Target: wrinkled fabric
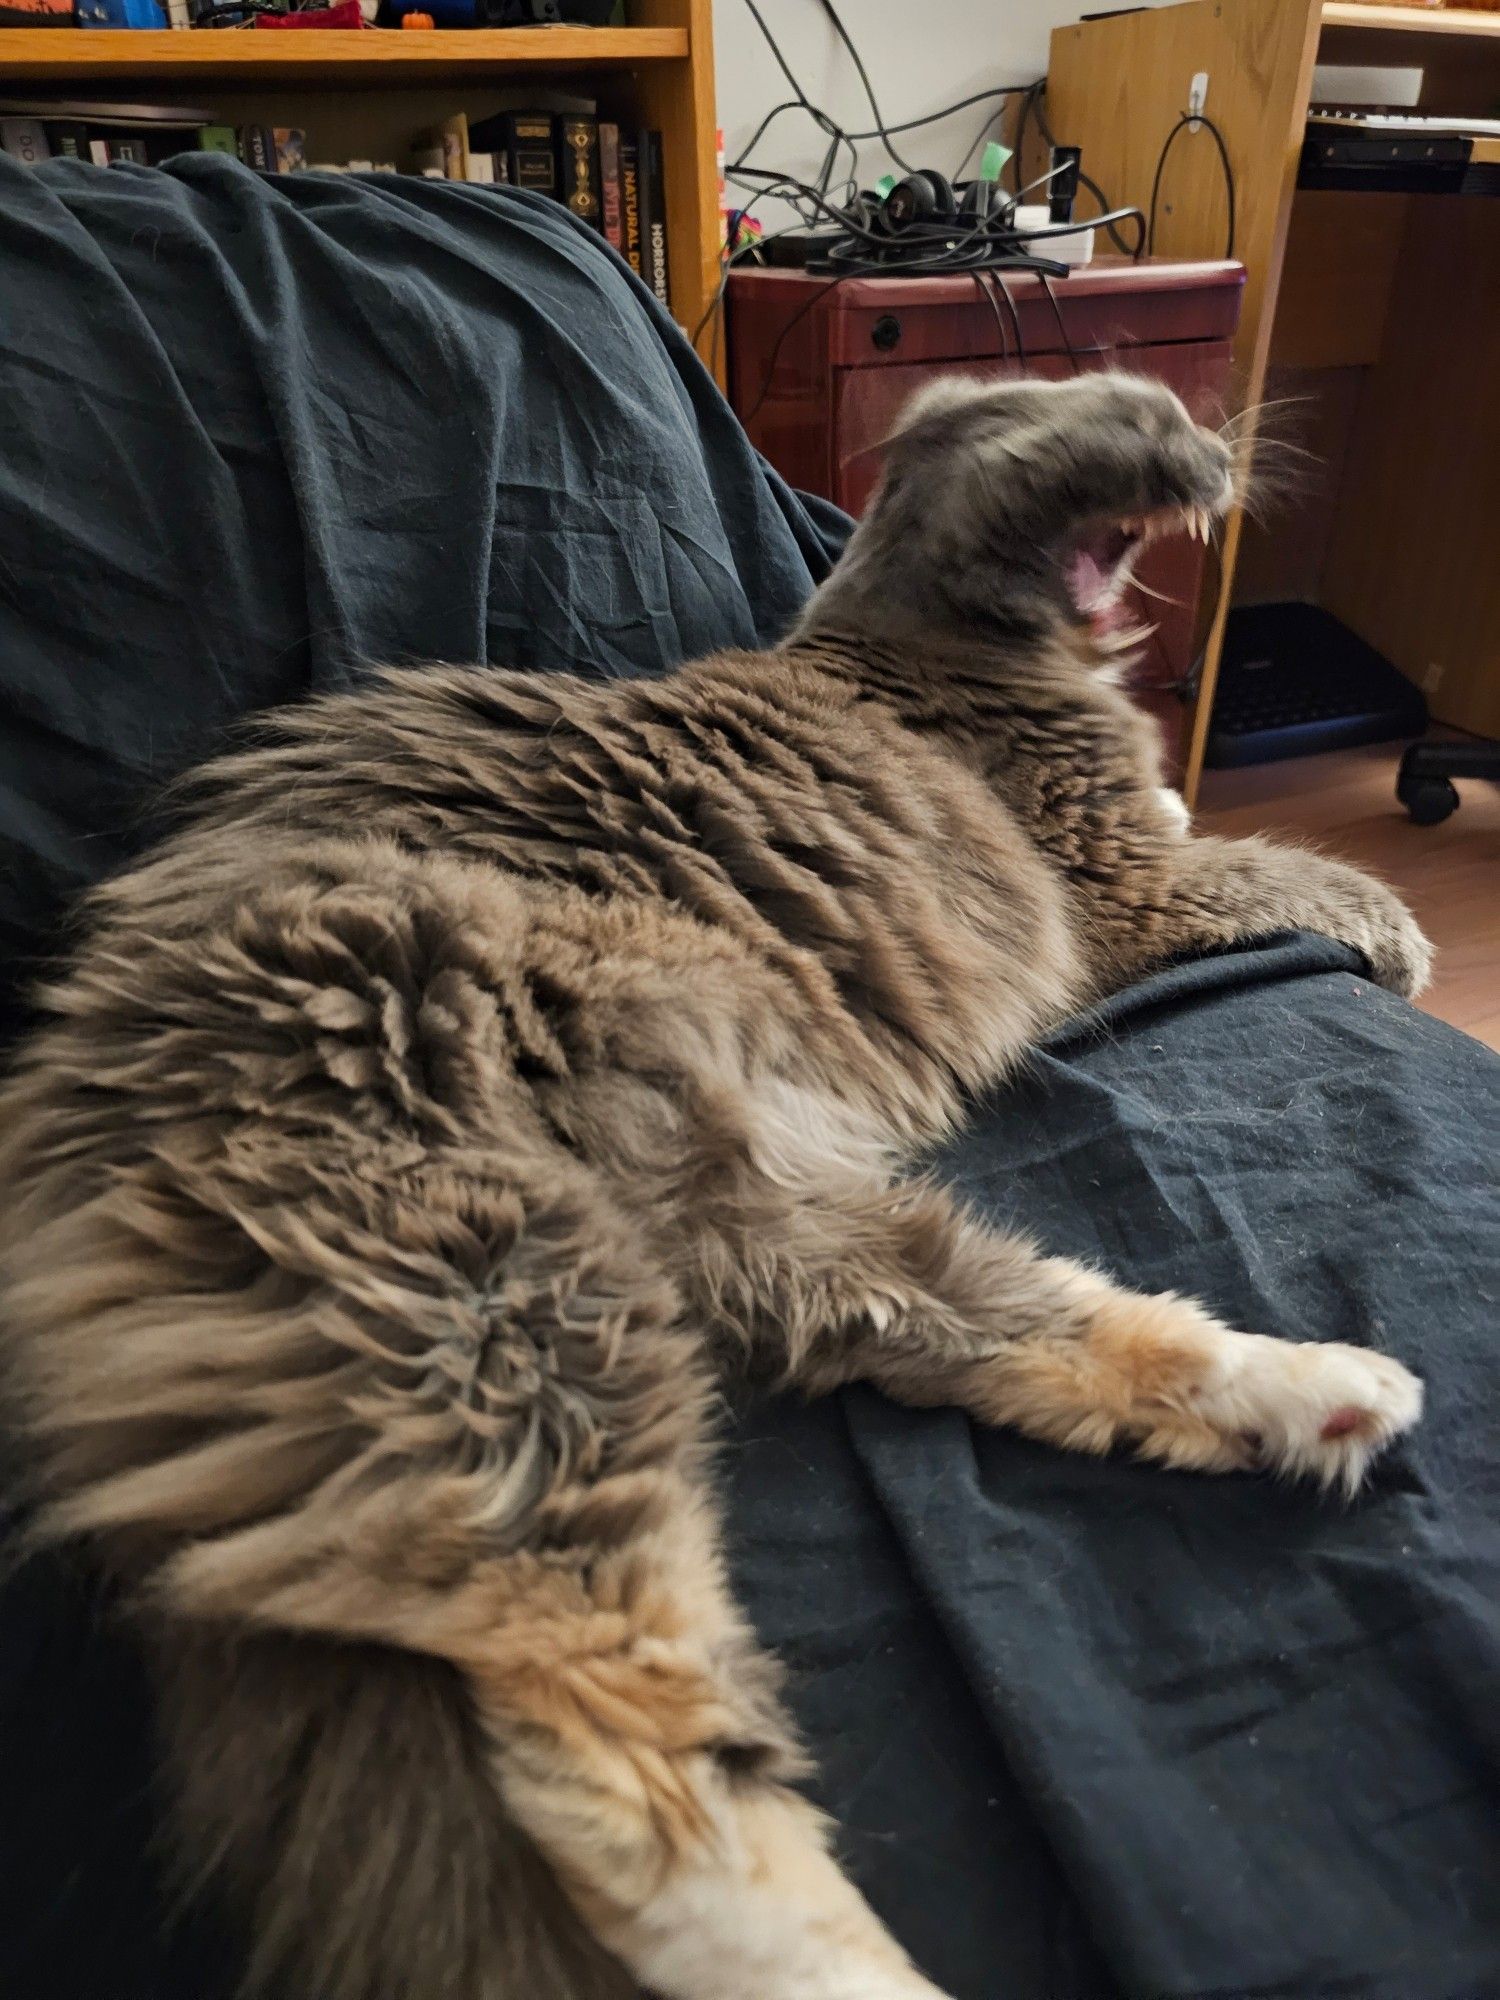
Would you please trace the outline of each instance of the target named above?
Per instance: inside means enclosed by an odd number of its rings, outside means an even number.
[[[1500,1361],[1500,1064],[1485,1050],[1374,989],[1336,947],[1300,937],[1171,969],[1055,1036],[937,1163],[982,1213],[1147,1288],[1188,1288],[1239,1324],[1295,1337],[1373,1340],[1427,1376],[1430,1414],[1351,1505],[1252,1477],[1213,1480],[1069,1456],[865,1392],[741,1411],[722,1451],[736,1579],[764,1639],[779,1648],[850,1868],[929,1973],[961,2000],[1473,2000],[1500,1993]],[[0,155],[0,842],[0,943],[18,979],[56,939],[61,901],[149,838],[156,784],[217,746],[240,716],[388,661],[446,656],[607,673],[659,672],[697,651],[774,639],[826,567],[848,524],[789,492],[754,454],[677,332],[618,261],[560,209],[532,197],[404,180],[259,179],[218,156],[104,174],[60,161],[32,174]],[[29,1562],[0,1591],[0,1994],[24,2000],[229,2000],[243,1944],[213,1908],[169,1930],[155,1861],[149,1696],[141,1665],[91,1580],[69,1564]]]
[[[35,172],[0,153],[0,951],[14,964],[60,901],[139,848],[150,830],[142,810],[161,783],[214,748],[244,713],[340,684],[370,665],[441,659],[614,674],[658,672],[717,646],[765,644],[780,635],[847,530],[827,502],[796,499],[756,454],[677,330],[623,263],[554,202],[402,177],[256,177],[222,154],[186,155],[165,171],[58,160]]]

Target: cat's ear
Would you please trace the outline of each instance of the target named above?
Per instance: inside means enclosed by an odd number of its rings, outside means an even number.
[[[903,406],[890,429],[882,440],[882,448],[938,420],[982,402],[994,383],[961,375],[945,375],[916,390]]]

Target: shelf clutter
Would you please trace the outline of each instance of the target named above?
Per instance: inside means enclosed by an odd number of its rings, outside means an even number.
[[[272,122],[222,123],[210,111],[187,108],[69,100],[0,98],[0,149],[30,167],[52,157],[67,157],[102,166],[124,163],[153,165],[188,150],[231,154],[261,172],[410,172],[429,178],[489,185],[508,184],[556,199],[605,236],[666,305],[670,297],[665,198],[666,173],[661,132],[599,117],[597,99],[547,93],[544,101],[531,101],[472,122],[464,111],[454,112],[432,128],[414,131],[404,159],[318,158],[316,129]]]
[[[435,25],[414,27],[407,0],[336,0],[337,6],[256,15],[241,26],[103,28],[83,24],[89,7],[116,0],[0,0],[0,115],[89,126],[72,137],[83,158],[149,162],[202,144],[203,127],[221,128],[205,142],[272,171],[374,169],[500,182],[513,178],[511,138],[494,121],[527,111],[595,118],[600,135],[564,156],[555,125],[549,157],[556,188],[629,257],[638,230],[642,273],[684,328],[700,327],[720,277],[721,230],[715,142],[711,0],[500,0],[414,0]],[[122,117],[140,100],[158,114],[156,133]],[[389,25],[331,26],[358,13],[361,6]],[[80,102],[101,107],[92,123],[61,107]],[[617,127],[619,166],[611,171],[608,127]],[[529,26],[457,25],[462,21],[524,20]]]
[[[624,0],[0,0],[0,27],[155,30],[261,26],[359,30],[365,28],[463,29],[576,28],[594,30],[623,24]]]

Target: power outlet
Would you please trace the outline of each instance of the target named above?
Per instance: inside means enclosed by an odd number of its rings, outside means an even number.
[[[1187,111],[1190,118],[1195,120],[1199,118],[1205,109],[1209,78],[1207,72],[1197,72],[1191,79],[1188,95]]]

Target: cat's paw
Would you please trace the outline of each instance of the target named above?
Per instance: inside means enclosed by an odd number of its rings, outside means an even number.
[[[1423,1384],[1400,1363],[1372,1350],[1336,1343],[1295,1343],[1257,1335],[1227,1333],[1210,1370],[1193,1395],[1193,1413],[1222,1437],[1229,1461],[1310,1478],[1353,1494],[1362,1482],[1371,1460],[1393,1439],[1417,1423],[1423,1407]]]
[[[1428,985],[1434,949],[1405,904],[1381,883],[1369,882],[1372,906],[1367,917],[1368,942],[1361,945],[1375,982],[1403,997],[1412,999]]]
[[[1433,954],[1432,946],[1404,902],[1386,883],[1344,864],[1337,864],[1328,885],[1334,910],[1344,921],[1335,932],[1362,954],[1376,983],[1404,997],[1412,998],[1428,984]]]

